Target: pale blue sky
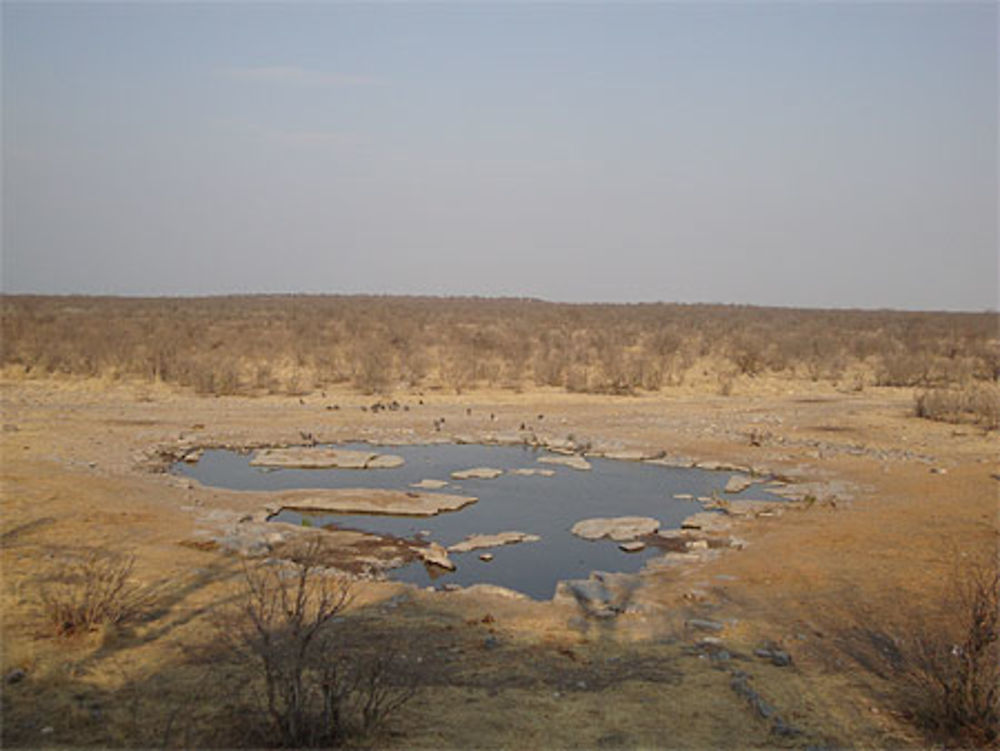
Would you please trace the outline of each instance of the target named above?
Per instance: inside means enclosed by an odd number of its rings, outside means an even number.
[[[146,294],[289,292],[519,295],[558,300],[729,302],[807,306],[979,309],[997,306],[997,4],[974,4],[358,4],[3,4],[3,290],[11,292]]]

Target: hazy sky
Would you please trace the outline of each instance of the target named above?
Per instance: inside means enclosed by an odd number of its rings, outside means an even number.
[[[10,292],[145,294],[293,292],[520,295],[572,301],[710,301],[809,306],[981,309],[998,306],[997,4],[810,3],[696,4],[69,4],[3,2],[3,290]]]

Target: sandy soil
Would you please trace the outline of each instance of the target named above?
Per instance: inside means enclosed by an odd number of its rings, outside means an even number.
[[[862,610],[873,618],[898,616],[901,603],[930,603],[948,592],[961,558],[995,554],[998,542],[998,437],[973,428],[914,419],[910,390],[875,389],[845,394],[823,384],[760,380],[741,382],[730,397],[679,390],[638,397],[605,397],[552,391],[394,394],[409,411],[362,411],[374,399],[345,391],[296,397],[198,397],[154,386],[67,381],[3,381],[2,455],[3,672],[22,668],[27,677],[4,688],[4,742],[9,745],[157,744],[165,737],[164,706],[180,707],[198,680],[196,652],[212,642],[212,613],[231,598],[242,575],[241,559],[205,544],[211,526],[260,509],[256,495],[214,490],[159,472],[158,452],[210,445],[256,446],[356,440],[470,439],[528,427],[543,439],[590,441],[621,450],[641,450],[760,467],[824,483],[818,502],[775,518],[741,522],[736,532],[748,545],[702,564],[674,567],[643,579],[642,608],[608,621],[588,619],[571,603],[531,603],[482,592],[428,593],[386,581],[359,584],[357,607],[427,653],[427,684],[379,742],[392,746],[672,746],[676,747],[849,745],[858,746],[920,745],[920,736],[882,702],[877,682],[836,655],[832,631],[842,619]],[[159,585],[157,613],[130,631],[65,641],[51,638],[40,616],[38,579],[81,544],[134,552],[138,579]],[[726,623],[719,636],[756,689],[799,734],[784,738],[731,687],[732,671],[691,646],[707,634],[689,626],[691,617]],[[398,546],[342,531],[328,536],[343,567],[399,554]],[[792,655],[790,668],[753,658],[754,648],[771,641]]]

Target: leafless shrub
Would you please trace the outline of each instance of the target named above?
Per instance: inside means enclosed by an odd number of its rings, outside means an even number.
[[[370,645],[370,649],[347,648],[352,622],[342,617],[351,600],[351,582],[338,576],[332,576],[317,567],[318,546],[312,545],[297,556],[292,570],[269,565],[245,571],[246,594],[238,616],[225,622],[224,635],[237,662],[248,667],[263,686],[257,698],[269,721],[263,737],[288,747],[311,747],[334,746],[369,736],[414,695],[416,683],[390,645]]]
[[[970,422],[978,424],[989,430],[1000,429],[1000,386],[993,384],[973,384],[962,388],[938,388],[926,390],[915,394],[915,412],[916,416],[932,420],[954,423]]]
[[[150,591],[132,579],[134,556],[102,550],[87,550],[57,563],[55,568],[44,577],[40,587],[43,612],[57,633],[65,636],[85,633],[104,625],[119,625],[136,618],[149,603]]]
[[[763,371],[765,362],[765,349],[763,339],[744,335],[737,340],[732,347],[730,354],[730,359],[735,366],[739,374],[747,375],[752,377],[758,375]]]
[[[885,682],[888,700],[902,713],[933,738],[952,746],[980,747],[996,745],[1000,739],[1000,576],[995,558],[983,562],[970,563],[962,567],[954,583],[954,594],[934,607],[901,606],[892,621],[883,621],[859,608],[852,626],[840,632],[836,638],[839,648],[860,665]]]
[[[413,387],[436,381],[464,390],[479,384],[519,386],[525,383],[607,393],[627,393],[683,383],[696,358],[715,363],[716,372],[734,367],[739,374],[782,373],[832,381],[848,371],[875,371],[879,385],[928,387],[961,384],[964,380],[993,381],[1000,377],[1000,347],[997,314],[917,313],[799,310],[707,305],[575,305],[516,299],[307,296],[303,295],[167,299],[0,296],[0,363],[33,378],[64,375],[142,379],[180,385],[205,394],[286,393],[349,380],[364,393],[384,392],[399,382]]]
[[[356,388],[366,394],[385,393],[388,389],[391,379],[391,369],[392,361],[391,354],[382,342],[378,341],[359,343],[355,352],[354,363],[353,382]]]

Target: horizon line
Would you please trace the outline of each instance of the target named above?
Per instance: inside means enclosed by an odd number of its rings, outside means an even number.
[[[602,300],[572,301],[520,295],[380,293],[374,292],[280,292],[276,291],[258,292],[178,293],[159,294],[72,292],[55,293],[37,292],[11,292],[0,289],[0,298],[70,298],[144,300],[208,300],[215,299],[296,297],[307,298],[372,298],[406,300],[519,302],[558,306],[587,307],[671,306],[682,307],[717,307],[817,311],[958,314],[971,315],[1000,314],[1000,304],[990,308],[971,309],[872,307],[848,306],[802,306],[790,304],[767,304],[743,302],[647,300],[619,301]]]

